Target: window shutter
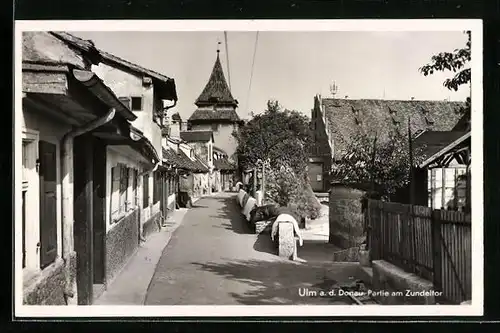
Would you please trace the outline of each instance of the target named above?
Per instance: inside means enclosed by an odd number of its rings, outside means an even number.
[[[43,141],[39,141],[39,155],[40,167],[39,166],[40,191],[40,265],[42,269],[48,266],[56,259],[57,253],[57,217],[56,172],[57,168],[56,159],[56,145]]]
[[[119,99],[130,111],[131,109],[131,98],[127,96],[128,97],[119,97]]]
[[[145,208],[149,206],[149,175],[147,174],[143,176],[143,208]]]
[[[119,212],[119,197],[120,175],[120,166],[116,166],[112,168],[112,174],[111,195],[111,209],[110,207],[111,215],[111,222],[113,222],[115,217]]]

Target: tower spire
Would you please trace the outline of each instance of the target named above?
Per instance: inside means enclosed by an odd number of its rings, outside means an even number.
[[[217,57],[219,57],[220,49],[221,42],[218,40],[217,45]]]

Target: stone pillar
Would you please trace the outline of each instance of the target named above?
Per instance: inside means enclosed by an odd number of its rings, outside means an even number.
[[[364,217],[362,209],[362,199],[365,193],[364,191],[339,183],[332,183],[330,188],[329,207],[329,242],[342,248],[346,248],[358,246],[365,240],[364,225]]]
[[[278,226],[279,244],[278,252],[279,256],[285,258],[294,260],[295,247],[296,245],[294,234],[293,225],[292,223],[280,222]]]

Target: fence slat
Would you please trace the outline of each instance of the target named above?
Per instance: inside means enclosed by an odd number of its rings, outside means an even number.
[[[432,280],[436,290],[442,291],[446,300],[455,303],[470,299],[471,281],[471,216],[462,212],[439,210],[433,210],[429,207],[406,205],[398,203],[390,203],[374,200],[369,200],[365,212],[369,227],[370,241],[369,245],[373,259],[381,259],[386,260],[406,270],[417,274],[426,279]]]

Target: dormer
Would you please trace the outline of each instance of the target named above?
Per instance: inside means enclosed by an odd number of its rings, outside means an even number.
[[[432,126],[434,124],[434,120],[430,114],[429,110],[425,109],[426,108],[421,107],[421,111],[424,116],[427,126]]]
[[[360,110],[355,108],[352,106],[351,105],[351,109],[355,119],[355,121],[357,125],[361,125],[362,123],[362,121],[360,115]]]
[[[389,113],[391,117],[392,121],[395,126],[399,126],[401,124],[401,120],[399,116],[398,118],[398,114],[397,110],[393,109],[390,107],[388,107]]]

